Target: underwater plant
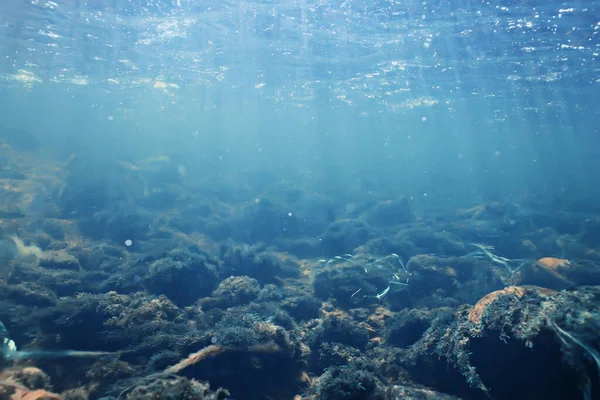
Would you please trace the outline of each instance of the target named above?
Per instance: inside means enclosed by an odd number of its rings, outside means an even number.
[[[21,238],[14,235],[0,239],[0,278],[6,279],[10,277],[15,266],[15,260],[26,261],[35,261],[41,259],[43,256],[43,251],[38,247],[34,245],[26,245]]]
[[[365,285],[367,280],[374,280],[366,286],[373,286],[377,283],[381,284],[385,282],[385,287],[373,293],[363,294],[364,285],[352,293],[350,297],[351,302],[356,303],[368,298],[380,300],[387,296],[393,288],[404,288],[408,286],[411,274],[408,268],[410,261],[405,265],[398,254],[393,253],[389,255],[372,261],[363,259],[350,254],[346,254],[335,256],[327,260],[323,259],[318,261],[316,268],[319,273],[335,267],[351,269],[353,270],[359,267],[364,275]]]
[[[464,256],[465,257],[471,257],[480,259],[482,258],[486,258],[495,263],[503,266],[508,269],[508,270],[512,276],[519,271],[523,266],[527,264],[530,260],[526,259],[510,259],[500,256],[493,254],[490,250],[494,250],[494,246],[484,245],[475,243],[471,243],[471,245],[479,249]]]

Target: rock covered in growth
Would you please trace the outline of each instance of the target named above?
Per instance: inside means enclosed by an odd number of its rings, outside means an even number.
[[[112,209],[99,211],[79,220],[78,226],[83,234],[93,239],[99,240],[104,239],[114,243],[122,244],[127,240],[131,240],[137,242],[141,240],[145,240],[151,237],[155,231],[152,227],[160,225],[152,213],[139,209],[132,209],[127,205],[119,207],[116,206]]]
[[[432,390],[428,388],[422,387],[403,385],[392,385],[387,388],[385,400],[460,400],[459,398],[443,393]]]
[[[225,311],[209,310],[210,318],[219,320],[206,330],[205,343],[209,348],[220,349],[207,358],[202,356],[203,351],[190,356],[192,361],[181,372],[186,376],[198,379],[207,379],[213,384],[228,388],[235,398],[259,399],[268,396],[275,398],[292,398],[301,382],[297,379],[309,350],[304,344],[294,321],[275,303],[252,303],[246,306],[230,308]],[[236,371],[244,371],[243,375]]]
[[[69,254],[63,250],[59,251],[45,251],[39,261],[39,266],[43,268],[54,269],[61,269],[74,270],[78,271],[82,269],[77,258],[73,255]]]
[[[207,310],[211,308],[225,308],[244,305],[254,300],[258,297],[260,290],[260,286],[257,280],[246,276],[232,276],[222,281],[217,288],[213,291],[212,296],[201,300],[202,309]]]
[[[90,397],[95,398],[99,395],[115,391],[113,386],[118,384],[120,380],[127,380],[137,375],[136,369],[125,361],[113,358],[102,358],[94,362],[91,366],[87,367],[87,371],[85,374],[86,392]],[[80,399],[74,396],[82,391],[75,389],[72,394],[75,400]]]
[[[301,290],[287,289],[285,298],[281,301],[281,307],[293,318],[298,321],[307,320],[317,318],[322,304],[318,299],[306,292]]]
[[[220,272],[220,276],[225,277],[233,275],[244,275],[256,279],[262,283],[278,283],[278,278],[289,277],[293,277],[298,276],[299,264],[297,259],[284,253],[278,253],[260,246],[253,246],[241,244],[235,244],[231,242],[224,242],[221,247],[221,253],[222,267]]]
[[[521,268],[515,277],[515,282],[521,285],[535,285],[557,290],[573,288],[584,285],[600,285],[600,268],[598,268],[598,263],[586,260],[577,262],[571,262],[570,260],[551,257],[543,257],[536,261],[529,263]]]
[[[398,248],[403,249],[404,253],[410,256],[421,254],[438,254],[447,257],[464,255],[467,251],[466,247],[459,236],[445,230],[442,232],[432,229],[431,225],[427,224],[421,224],[416,227],[414,224],[409,227],[401,230],[395,235],[394,240]]]
[[[60,241],[65,239],[67,231],[65,228],[65,221],[58,219],[52,219],[48,218],[43,221],[41,225],[42,230],[45,234],[49,235],[52,239]]]
[[[356,362],[356,363],[339,366],[335,366],[328,369],[314,381],[309,393],[319,400],[385,400],[385,382],[382,377],[378,376],[371,364],[364,362]]]
[[[354,347],[337,342],[324,342],[319,344],[313,344],[313,349],[311,350],[310,371],[317,374],[321,374],[329,368],[333,366],[340,366],[349,365],[361,359],[362,351]]]
[[[387,343],[393,346],[403,348],[408,348],[418,341],[431,325],[432,314],[431,310],[427,309],[404,309],[391,317],[385,325],[384,333],[384,337]]]
[[[493,393],[495,398],[513,398],[515,386],[519,388],[518,398],[576,398],[580,396],[579,380],[589,381],[586,376],[596,376],[599,365],[595,365],[594,355],[598,353],[597,339],[600,334],[600,289],[594,287],[571,292],[560,292],[534,287],[511,287],[488,294],[470,309],[462,307],[455,311],[448,308],[429,313],[430,317],[426,328],[417,341],[404,348],[393,348],[391,352],[379,354],[388,362],[408,369],[413,380],[432,386],[437,390],[466,398],[485,398],[485,392]],[[468,385],[476,390],[461,385],[454,375],[458,372],[464,376]],[[422,323],[424,314],[414,314],[416,324]],[[426,377],[437,374],[438,380],[432,384]],[[448,362],[454,369],[443,367]],[[596,393],[597,387],[592,385],[591,389]]]
[[[210,259],[206,255],[186,249],[173,249],[163,256],[151,261],[148,266],[146,275],[143,276],[141,281],[146,288],[152,293],[165,295],[180,307],[190,305],[200,298],[209,296],[218,284],[218,269],[216,264]]]
[[[321,247],[322,245],[322,253],[331,256],[348,253],[352,253],[356,248],[364,244],[376,236],[375,231],[366,223],[359,220],[347,219],[342,220],[338,220],[332,223],[326,228],[322,238]]]
[[[57,300],[56,294],[47,288],[37,283],[27,282],[16,284],[7,284],[0,281],[0,299],[4,305],[14,308],[18,305],[34,307],[44,307],[54,305]],[[7,312],[5,317],[0,319],[1,320],[6,321],[17,316]],[[1,311],[0,315],[3,315]]]
[[[13,370],[9,369],[0,371],[0,399],[5,400],[63,400],[63,397],[50,391],[52,387],[50,382],[50,378],[40,369],[33,367],[24,367],[24,368]]]
[[[217,345],[232,348],[246,349],[275,342],[283,351],[295,355],[301,345],[299,340],[290,330],[295,327],[287,314],[274,305],[264,304],[266,305],[253,305],[245,307],[231,308],[226,311],[221,319],[212,328],[213,333],[212,342]]]
[[[406,262],[402,263],[399,256],[395,254],[377,259],[360,254],[353,256],[346,255],[315,264],[316,273],[313,285],[316,296],[324,300],[335,300],[335,304],[341,307],[350,308],[373,304],[383,299],[394,309],[425,306],[432,307],[457,306],[462,302],[475,302],[479,297],[492,290],[504,287],[503,278],[509,275],[505,269],[490,268],[489,264],[473,258],[459,257],[440,257],[423,254],[414,255]]]
[[[115,292],[104,294],[80,294],[74,297],[60,299],[56,305],[37,311],[32,318],[39,326],[39,338],[44,348],[74,348],[80,350],[89,350],[110,351],[127,349],[142,360],[147,360],[155,353],[169,347],[184,346],[195,340],[197,333],[188,323],[186,313],[164,296],[155,297],[141,292],[128,295],[122,295]]]
[[[335,342],[350,346],[360,350],[365,350],[369,340],[369,333],[366,325],[358,323],[347,314],[338,312],[327,313],[325,317],[321,319],[319,324],[311,329],[307,339],[308,344],[316,351],[322,342]]]
[[[64,400],[88,400],[90,397],[88,393],[85,389],[81,388],[74,388],[76,389],[71,389],[66,391],[62,393]]]
[[[489,293],[480,299],[471,309],[468,314],[469,321],[475,324],[481,324],[485,313],[488,311],[488,307],[493,304],[496,300],[506,296],[512,297],[519,300],[529,295],[533,294],[544,297],[555,294],[556,292],[552,290],[534,286],[528,287],[511,286],[506,288]]]
[[[398,200],[390,200],[379,202],[375,206],[368,210],[362,215],[362,219],[374,227],[397,227],[400,225],[414,221],[414,215],[411,209],[409,201],[406,197]]]
[[[159,399],[196,400],[224,400],[228,398],[229,394],[227,390],[219,388],[215,391],[211,391],[209,385],[201,383],[193,379],[177,376],[171,376],[169,377],[159,377],[135,386],[119,396],[119,400],[155,400]]]
[[[365,270],[365,266],[368,262],[368,260],[357,257],[354,259],[331,263],[327,263],[323,266],[316,266],[317,271],[313,283],[315,295],[322,300],[333,300],[339,307],[349,308],[356,307],[359,298],[363,298],[363,295],[375,296],[379,292],[385,288],[393,277],[393,274],[385,270],[375,268]],[[360,293],[359,297],[352,296],[360,289]]]
[[[9,399],[30,400],[63,400],[62,396],[43,390],[24,391],[19,388],[15,388],[15,391]],[[2,394],[0,391],[0,397]]]
[[[298,234],[299,220],[295,214],[291,214],[287,208],[279,202],[277,202],[267,199],[260,200],[262,201],[249,203],[239,208],[229,223],[234,228],[231,233],[234,238],[250,243],[262,242],[265,243],[272,242],[283,238],[296,236]]]
[[[516,206],[507,203],[497,202],[491,202],[478,205],[466,210],[461,210],[457,213],[459,217],[475,220],[492,220],[497,219],[504,220],[509,218],[516,213]]]
[[[52,388],[48,375],[38,368],[34,367],[26,367],[17,371],[14,376],[16,380],[20,382],[25,386],[30,389],[40,389],[51,390]]]
[[[72,250],[83,270],[96,272],[100,271],[115,272],[119,271],[119,266],[123,265],[123,260],[127,258],[127,251],[121,246],[105,244],[96,244],[88,246],[76,248]]]
[[[121,193],[115,193],[115,187],[111,185],[109,176],[115,173],[115,165],[108,166],[104,165],[98,165],[98,163],[73,155],[67,163],[66,168],[68,175],[61,189],[57,194],[57,205],[63,218],[72,218],[87,217],[109,206],[111,200],[117,196],[121,196]],[[99,174],[97,170],[102,170],[104,174]]]
[[[600,335],[600,289],[596,287],[583,288],[579,290],[556,292],[545,288],[533,287],[515,287],[506,289],[501,295],[490,294],[480,301],[469,313],[470,321],[483,304],[484,309],[479,320],[480,324],[474,329],[478,332],[471,340],[470,348],[472,352],[471,361],[482,380],[492,391],[503,397],[511,394],[507,386],[510,376],[520,376],[521,391],[524,397],[538,397],[575,398],[581,395],[577,381],[591,382],[588,377],[597,376],[600,365],[597,358],[599,349],[597,339]],[[512,371],[498,371],[498,365],[515,365]],[[595,383],[584,390],[591,390],[597,397],[600,388]],[[489,360],[494,360],[495,370]],[[530,374],[533,369],[537,374]]]

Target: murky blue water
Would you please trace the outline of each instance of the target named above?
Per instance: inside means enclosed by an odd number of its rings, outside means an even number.
[[[0,7],[0,82],[2,93],[0,115],[3,125],[37,132],[65,153],[86,151],[103,158],[118,154],[134,158],[174,151],[185,155],[191,165],[209,175],[213,169],[238,173],[244,171],[276,171],[284,176],[328,176],[337,190],[351,191],[358,184],[410,195],[425,204],[468,201],[473,198],[569,195],[586,196],[597,186],[599,110],[600,5],[597,1],[566,2],[290,1],[111,1],[102,5],[91,1],[4,1]]]

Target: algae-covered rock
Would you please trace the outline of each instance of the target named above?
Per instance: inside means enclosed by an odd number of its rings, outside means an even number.
[[[380,202],[370,209],[365,212],[360,218],[375,227],[397,227],[410,222],[414,221],[414,215],[411,209],[409,200],[406,197],[398,200],[389,200]]]
[[[45,251],[39,261],[39,266],[43,268],[52,269],[82,270],[77,258],[74,256],[63,251]]]
[[[209,385],[201,383],[195,380],[177,376],[172,376],[168,377],[158,377],[143,383],[139,383],[120,396],[121,400],[144,400],[167,399],[220,400],[224,400],[228,398],[229,394],[227,390],[219,388],[217,391],[211,391]]]
[[[149,263],[147,273],[143,276],[141,281],[150,292],[164,295],[180,306],[190,305],[200,298],[209,296],[218,284],[217,266],[204,255],[184,249],[174,249],[164,256]]]
[[[535,285],[557,290],[574,288],[586,285],[600,285],[600,270],[598,262],[588,260],[574,261],[552,257],[543,257],[536,261],[531,262],[521,268],[515,277],[514,282],[520,285]]]

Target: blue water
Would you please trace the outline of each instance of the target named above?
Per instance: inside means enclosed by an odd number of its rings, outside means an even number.
[[[338,288],[342,309],[352,309],[355,294],[386,303],[385,284],[405,285],[410,270],[403,267],[401,284],[385,270],[368,283],[370,292],[360,286],[336,287],[328,275],[321,287],[288,271],[280,252],[294,255],[306,276],[331,268],[323,262],[347,252],[388,261],[391,254],[407,263],[412,256],[464,257],[474,251],[468,243],[481,239],[518,264],[522,258],[560,257],[584,266],[599,262],[600,164],[600,1],[391,1],[275,0],[235,1],[161,0],[4,0],[0,2],[0,194],[0,259],[4,267],[20,256],[8,236],[15,235],[44,252],[63,250],[74,256],[90,276],[72,271],[45,281],[35,273],[19,275],[19,264],[0,278],[11,285],[40,284],[51,292],[49,303],[63,296],[77,305],[76,292],[144,294],[130,301],[138,307],[143,298],[165,294],[180,310],[206,297],[229,276],[246,275],[258,280],[262,296],[284,302],[289,285],[317,292],[317,309]],[[45,341],[20,331],[23,321],[2,310],[0,318],[20,346],[57,348],[57,353],[130,350],[125,341],[95,346],[76,340]],[[160,260],[184,262],[180,252],[193,252],[194,265],[217,265],[214,280],[197,289],[185,275],[160,275]],[[508,282],[489,282],[451,305],[470,304]],[[393,309],[448,306],[443,302],[411,299],[392,302]],[[169,356],[158,371],[203,346],[188,346]],[[204,376],[227,386],[233,367],[225,362],[222,373]],[[61,331],[41,318],[38,332],[46,338]],[[420,384],[459,394],[472,393],[423,379]],[[92,263],[87,252],[102,251],[110,261]],[[221,306],[227,322],[237,320],[236,307]],[[469,217],[459,212],[484,204],[493,205]],[[276,322],[292,332],[302,318],[292,315],[293,323]],[[212,330],[216,322],[221,314],[202,320]],[[263,390],[278,399],[270,379]],[[313,383],[322,371],[308,369]],[[244,315],[267,314],[257,307]],[[127,360],[138,367],[151,361]],[[266,293],[276,283],[281,293]],[[250,352],[269,352],[249,346]]]
[[[113,1],[107,6],[78,1],[66,2],[36,1],[2,2],[1,22],[2,124],[40,132],[44,138],[69,151],[94,151],[138,157],[170,151],[183,153],[191,164],[210,174],[211,167],[238,172],[254,170],[291,170],[319,176],[333,174],[349,191],[357,179],[373,180],[373,184],[413,196],[418,203],[461,202],[474,198],[563,194],[587,196],[597,187],[598,88],[599,14],[598,2],[356,2],[299,1],[265,2],[203,2],[183,1]]]

